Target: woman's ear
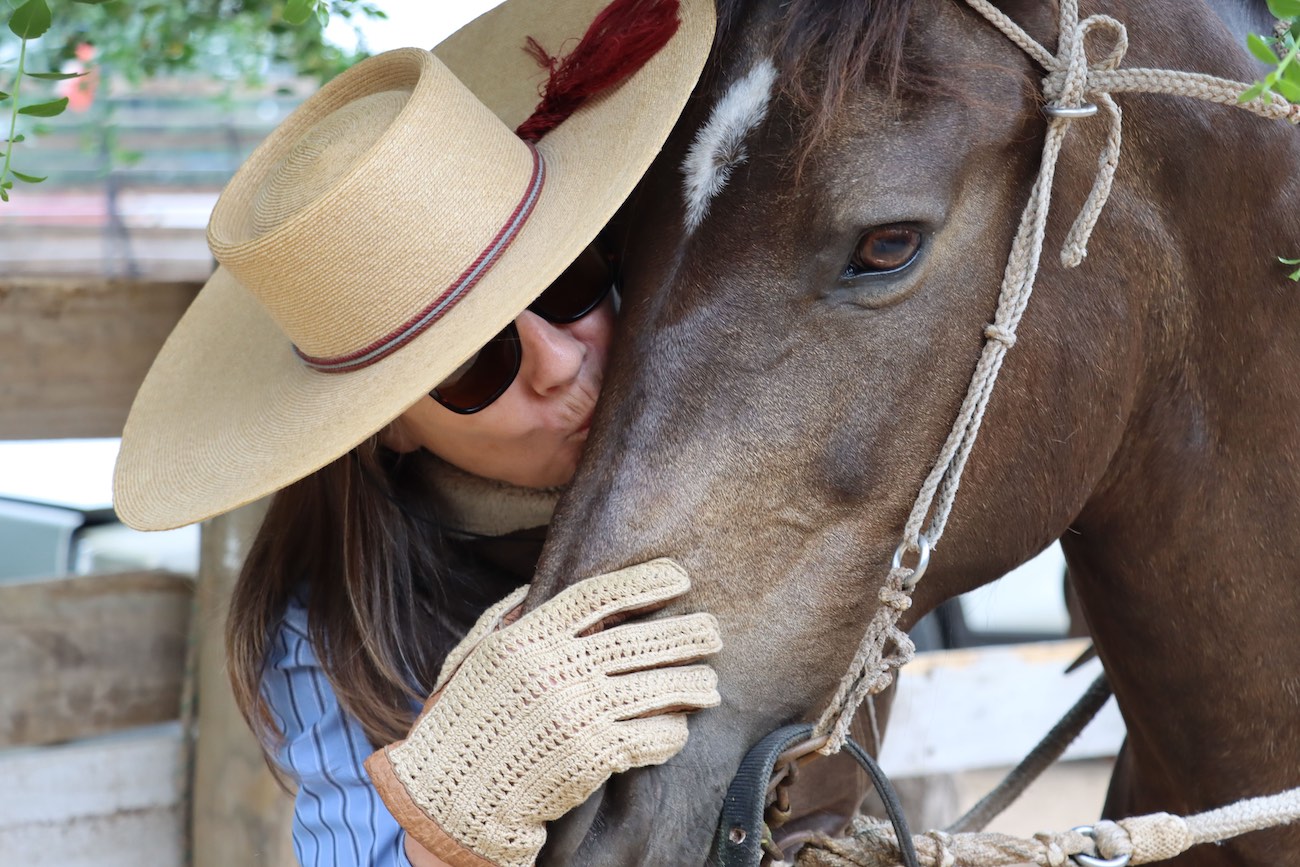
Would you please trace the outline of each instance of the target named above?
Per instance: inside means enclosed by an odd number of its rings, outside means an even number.
[[[398,454],[405,454],[415,451],[420,448],[421,444],[412,433],[404,418],[399,416],[382,429],[378,434],[380,444]]]

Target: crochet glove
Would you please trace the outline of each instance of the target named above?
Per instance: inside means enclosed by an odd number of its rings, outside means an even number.
[[[585,801],[612,773],[666,761],[686,744],[686,712],[719,704],[715,674],[709,666],[688,664],[721,649],[716,620],[706,612],[623,624],[593,632],[606,618],[649,612],[689,589],[687,573],[670,560],[660,559],[591,578],[574,585],[512,623],[503,626],[526,595],[526,586],[488,610],[445,662],[433,694],[406,738],[371,755],[364,765],[397,822],[421,845],[454,867],[526,867],[533,864],[546,838],[545,824]]]

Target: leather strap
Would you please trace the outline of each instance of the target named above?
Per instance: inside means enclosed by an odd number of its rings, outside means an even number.
[[[769,787],[777,758],[791,747],[810,738],[813,724],[795,724],[778,729],[765,737],[751,749],[742,762],[727,792],[708,865],[712,867],[759,867],[763,857],[762,840],[768,832],[764,821]],[[867,773],[883,802],[900,847],[900,859],[904,867],[920,867],[910,833],[897,793],[875,760],[852,739],[845,742],[845,750]]]

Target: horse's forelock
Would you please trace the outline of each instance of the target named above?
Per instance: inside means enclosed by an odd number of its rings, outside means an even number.
[[[815,140],[828,128],[848,92],[871,82],[884,84],[891,93],[915,83],[915,71],[908,69],[905,48],[907,30],[915,4],[914,0],[790,0],[779,4],[771,54],[780,73],[778,86],[809,111],[808,135]],[[738,37],[744,20],[763,0],[716,0],[719,17],[717,47],[719,56],[726,56],[730,41]]]

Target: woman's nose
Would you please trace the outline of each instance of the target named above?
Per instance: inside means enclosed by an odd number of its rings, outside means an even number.
[[[587,351],[587,347],[565,327],[553,324],[527,309],[515,321],[521,345],[522,355],[519,377],[534,392],[544,395],[570,384],[579,376]]]

